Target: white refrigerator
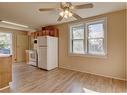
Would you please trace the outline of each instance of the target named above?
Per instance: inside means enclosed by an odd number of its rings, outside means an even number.
[[[45,36],[41,36],[37,38],[37,46],[38,60],[38,67],[46,70],[50,70],[55,68],[58,67],[58,38],[57,37]]]

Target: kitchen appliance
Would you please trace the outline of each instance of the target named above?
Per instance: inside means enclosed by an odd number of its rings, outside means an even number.
[[[34,50],[37,50],[37,39],[34,39],[33,42],[33,46]]]
[[[28,64],[35,66],[37,66],[37,62],[38,64],[37,59],[37,51],[35,50],[30,50],[28,51],[29,55],[29,60]]]
[[[50,70],[55,68],[58,67],[58,38],[57,37],[45,36],[41,36],[37,37],[37,39],[38,43],[37,41],[37,46],[38,60],[38,67],[46,70]]]

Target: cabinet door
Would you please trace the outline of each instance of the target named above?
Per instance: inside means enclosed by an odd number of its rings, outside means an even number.
[[[27,50],[29,46],[28,45],[28,36],[24,35],[17,35],[17,52],[16,50],[17,54],[17,62],[21,62],[25,61],[26,57],[25,59],[25,50]]]
[[[47,69],[47,47],[38,47],[38,67],[43,69]]]
[[[9,85],[9,82],[13,81],[12,80],[12,57],[11,56],[9,57],[4,57],[2,58],[1,56],[0,61],[0,88],[2,88]]]

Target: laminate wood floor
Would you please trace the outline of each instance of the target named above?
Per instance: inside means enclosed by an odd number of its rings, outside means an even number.
[[[17,63],[13,64],[13,80],[11,84],[10,88],[6,89],[0,92],[36,92],[40,93],[53,92],[60,93],[58,92],[73,93],[80,93],[78,92],[86,93],[88,92],[93,93],[110,92],[125,92],[125,81],[118,80],[104,77],[99,76],[86,73],[83,73],[75,71],[59,68],[49,71],[42,70],[30,65],[21,63]]]

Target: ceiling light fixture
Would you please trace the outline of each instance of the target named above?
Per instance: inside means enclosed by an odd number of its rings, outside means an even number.
[[[60,16],[64,17],[62,16],[64,16],[64,12],[62,12],[64,11],[60,12]]]
[[[68,10],[67,9],[65,10],[61,12],[60,11],[60,16],[64,17],[65,18],[72,17],[72,13]]]
[[[24,25],[11,22],[1,20],[0,22],[3,22],[4,23],[13,25],[21,27],[28,28],[28,26]]]
[[[74,5],[70,2],[60,2],[59,4],[59,8],[40,8],[39,11],[43,12],[48,11],[61,10],[63,11],[59,12],[59,16],[60,15],[57,20],[59,22],[60,20],[61,22],[63,18],[66,18],[73,17],[78,20],[81,20],[83,18],[81,16],[74,12],[75,10],[76,8],[76,10],[79,9],[84,9],[93,8],[94,5],[91,3],[84,4],[78,5]]]

